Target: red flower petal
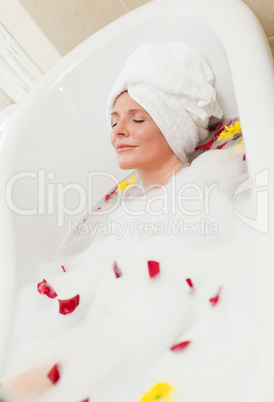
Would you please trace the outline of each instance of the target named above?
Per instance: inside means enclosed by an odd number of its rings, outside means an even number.
[[[244,153],[243,158],[244,162],[246,159],[246,155]]]
[[[89,402],[89,398],[86,399],[80,402]]]
[[[221,122],[217,128],[217,130],[214,136],[215,136],[215,140],[218,138],[222,131],[224,131],[225,125],[229,125],[229,124],[222,122],[222,124]]]
[[[110,193],[111,195],[115,193],[115,192],[118,187],[118,185],[117,185],[114,190]]]
[[[101,208],[102,207],[98,207],[97,210],[100,210]]]
[[[176,344],[171,347],[170,348],[171,351],[181,351],[185,349],[191,342],[192,341],[183,341],[183,342]]]
[[[148,267],[150,278],[152,278],[156,276],[160,273],[160,266],[159,262],[153,261],[148,261],[147,264],[148,262]]]
[[[110,193],[109,195],[108,193],[105,197],[105,201],[108,201],[111,197]]]
[[[58,364],[55,364],[52,368],[47,375],[47,376],[51,381],[53,384],[57,383],[60,378],[60,373]]]
[[[230,127],[228,126],[233,125],[238,121],[237,117],[236,119],[229,121],[220,123],[215,134],[214,133],[215,139],[216,141],[217,139],[221,133],[223,130],[224,132],[225,126]]]
[[[66,272],[65,268],[62,264],[61,267],[64,273],[65,272]]]
[[[57,293],[54,290],[44,278],[43,281],[37,284],[37,290],[40,294],[48,296],[50,298],[55,298],[57,297]]]
[[[223,147],[228,143],[226,142],[224,142],[224,143],[218,146],[217,145],[217,149],[221,149]]]
[[[195,151],[201,149],[204,151],[205,151],[209,149],[210,149],[213,144],[214,140],[213,139],[211,140],[205,144],[201,145],[202,146],[197,146],[195,149]]]
[[[80,301],[80,297],[78,293],[77,295],[71,298],[66,300],[62,300],[58,299],[59,303],[59,313],[65,315],[72,313],[77,307],[78,306]]]
[[[187,278],[186,281],[188,283],[189,287],[193,289],[194,287],[191,279],[189,278]]]
[[[217,295],[209,299],[210,302],[212,306],[214,306],[218,303],[220,294],[220,292],[222,288],[220,287],[217,294],[215,294]]]
[[[122,273],[118,266],[116,260],[113,264],[113,270],[115,274],[116,278],[118,278],[122,276]]]

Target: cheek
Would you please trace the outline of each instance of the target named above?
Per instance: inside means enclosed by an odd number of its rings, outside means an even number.
[[[157,143],[159,139],[159,134],[157,129],[156,131],[154,126],[149,126],[147,127],[142,127],[141,129],[134,133],[134,137],[140,141],[144,146],[155,146]]]
[[[150,148],[151,152],[151,156],[150,156],[152,160],[159,160],[159,158],[162,160],[166,160],[170,158],[173,154],[173,152],[167,142],[165,138],[162,134],[161,132],[157,132],[154,138],[154,140],[151,144]]]
[[[162,133],[157,129],[152,131],[147,136],[145,140],[145,144],[146,142],[152,150],[153,151],[157,152],[167,150],[169,147]]]

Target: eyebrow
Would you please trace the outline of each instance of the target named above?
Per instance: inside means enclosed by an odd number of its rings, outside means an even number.
[[[143,109],[129,109],[128,113],[129,112],[131,114],[135,112],[143,112],[149,114]],[[120,114],[116,111],[113,111],[111,114],[111,116],[118,115]]]

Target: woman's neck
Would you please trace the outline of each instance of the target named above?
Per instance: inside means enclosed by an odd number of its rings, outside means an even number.
[[[137,172],[142,182],[143,186],[147,189],[150,187],[160,187],[164,185],[168,182],[172,175],[174,175],[180,170],[184,167],[189,165],[188,163],[186,164],[179,160],[176,161],[176,162],[171,165],[162,167],[162,168],[155,170],[150,170],[146,171],[137,169]]]

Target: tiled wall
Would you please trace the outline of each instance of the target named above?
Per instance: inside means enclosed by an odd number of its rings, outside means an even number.
[[[131,10],[152,0],[57,0],[19,0],[26,10],[31,16],[57,50],[62,56],[100,28],[122,15]],[[242,0],[253,10],[260,20],[263,25],[274,53],[274,0]]]
[[[150,1],[148,0],[75,0],[70,1],[66,0],[20,0],[20,2],[53,44],[59,53],[63,56],[80,43],[95,32],[107,24],[131,10]]]
[[[43,29],[21,4],[20,0],[0,0],[0,22],[37,65],[43,73],[45,72],[60,59],[60,55],[56,49],[54,43],[49,40],[46,33]],[[56,27],[56,22],[54,22],[55,26],[54,27],[56,36],[60,35]],[[49,20],[49,24],[54,24],[52,19],[52,23]],[[39,11],[43,14],[43,8]]]
[[[148,2],[154,0],[1,0],[1,5],[0,22],[14,38],[26,53],[37,65],[43,73],[56,63],[59,59],[92,34],[110,22],[131,10]],[[243,0],[255,13],[261,22],[264,28],[274,55],[274,0]],[[0,110],[12,102],[0,88]],[[231,29],[231,22],[228,22],[228,29]]]
[[[243,0],[253,11],[256,15],[260,21],[266,33],[272,51],[273,57],[274,55],[274,0]]]

